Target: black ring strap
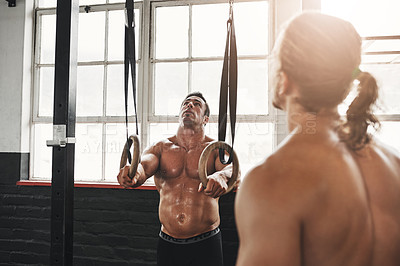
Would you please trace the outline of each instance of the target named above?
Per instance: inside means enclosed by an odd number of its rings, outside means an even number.
[[[129,77],[129,67],[130,65],[130,71],[132,83],[132,89],[133,95],[135,116],[136,122],[136,135],[138,135],[138,117],[136,107],[136,66],[135,43],[135,25],[134,4],[134,0],[126,0],[125,9],[125,20],[126,18],[125,27],[125,35],[124,58],[124,74],[125,108],[125,113],[126,135],[127,141],[129,141],[128,126],[128,99]],[[130,164],[132,159],[130,153],[131,152],[127,151],[128,155],[128,160]]]
[[[227,22],[227,36],[226,43],[223,66],[221,81],[218,124],[218,141],[225,141],[227,125],[227,113],[228,97],[229,99],[229,106],[232,147],[233,147],[235,135],[236,114],[237,98],[237,52],[235,31],[233,13],[233,0],[230,4],[229,18]],[[233,157],[231,153],[228,162],[225,161],[225,152],[223,149],[219,149],[219,157],[222,164],[231,164]]]

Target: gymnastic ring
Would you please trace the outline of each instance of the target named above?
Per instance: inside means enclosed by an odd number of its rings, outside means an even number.
[[[224,194],[226,194],[232,190],[238,177],[239,173],[239,165],[238,158],[235,152],[230,145],[222,141],[213,141],[205,148],[201,154],[198,166],[200,180],[203,186],[206,187],[208,182],[207,175],[207,162],[212,152],[213,151],[221,148],[225,150],[230,154],[232,154],[233,158],[233,170],[232,175],[227,184],[228,188]]]
[[[139,162],[140,162],[140,146],[138,137],[135,135],[131,135],[128,139],[124,146],[123,152],[121,156],[120,164],[120,168],[122,168],[126,165],[128,157],[128,152],[130,152],[130,150],[132,143],[134,144],[133,151],[133,155],[131,163],[129,170],[128,175],[131,179],[135,176]]]

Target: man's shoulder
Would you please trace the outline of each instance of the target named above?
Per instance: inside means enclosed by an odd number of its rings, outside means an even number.
[[[291,179],[297,180],[299,172],[296,166],[299,162],[290,161],[295,158],[290,158],[291,156],[286,155],[279,151],[277,151],[267,157],[265,160],[254,167],[248,172],[244,178],[244,184],[246,183],[254,189],[268,190],[270,189],[274,190],[275,188],[279,187],[284,184],[290,184]],[[279,189],[286,189],[287,187],[283,186]]]
[[[312,193],[319,187],[325,187],[323,183],[328,181],[327,173],[336,171],[346,162],[340,148],[336,148],[332,147],[328,144],[308,143],[303,142],[292,139],[278,147],[277,150],[270,155],[261,163],[249,171],[244,178],[244,184],[247,180],[248,185],[252,187],[252,190],[267,190],[271,192],[278,191],[285,193],[293,193],[290,195],[297,195],[297,193]]]
[[[206,135],[204,139],[205,142],[208,143],[215,141],[216,140]]]
[[[314,195],[316,191],[309,185],[313,183],[309,181],[310,177],[305,175],[303,176],[293,168],[289,162],[282,161],[278,154],[272,154],[261,163],[250,170],[245,176],[239,189],[238,200],[243,201],[247,204],[257,203],[258,207],[256,207],[259,211],[263,210],[266,206],[272,211],[279,209],[284,209],[288,212],[299,215],[304,209],[305,204],[310,201],[308,199]]]
[[[173,144],[173,137],[162,139],[155,142],[149,146],[148,146],[144,152],[145,154],[148,153],[159,154],[167,147]]]
[[[176,137],[175,135],[173,136],[159,140],[153,143],[152,146],[162,146],[174,144],[176,141]]]
[[[400,164],[400,152],[396,149],[394,147],[390,146],[376,138],[373,138],[370,144],[369,145],[376,149],[378,149],[382,151],[385,155],[391,158],[396,161]]]

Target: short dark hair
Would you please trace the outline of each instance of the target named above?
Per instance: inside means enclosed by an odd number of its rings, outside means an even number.
[[[201,98],[205,103],[206,109],[204,115],[205,115],[209,117],[210,113],[210,109],[208,104],[206,100],[201,92],[195,91],[197,92],[192,92],[187,95],[184,100],[185,100],[190,97],[193,96]]]

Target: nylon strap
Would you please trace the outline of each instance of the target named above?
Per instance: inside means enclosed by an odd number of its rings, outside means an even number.
[[[124,77],[125,99],[125,114],[126,134],[126,138],[129,142],[128,123],[128,100],[129,78],[129,65],[131,71],[130,71],[132,83],[132,89],[133,95],[135,116],[136,122],[136,135],[138,135],[138,122],[136,106],[136,67],[135,44],[135,28],[134,5],[134,0],[126,0],[125,11],[125,34],[124,57]],[[129,163],[131,163],[131,155],[128,149],[127,153]]]
[[[235,31],[234,27],[233,10],[232,2],[230,2],[230,11],[229,18],[227,22],[227,36],[221,81],[220,92],[219,113],[218,122],[219,126],[218,131],[218,141],[225,141],[227,125],[227,113],[228,97],[229,99],[229,106],[232,147],[233,148],[235,133],[236,115],[237,97],[237,52]],[[222,164],[230,164],[234,158],[231,153],[227,163],[225,160],[225,152],[223,149],[219,149],[219,157]]]

